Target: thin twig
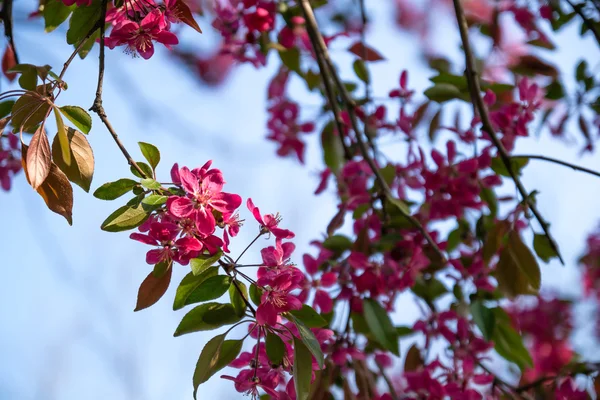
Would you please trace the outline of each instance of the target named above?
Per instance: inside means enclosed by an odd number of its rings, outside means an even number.
[[[315,51],[315,55],[319,68],[325,91],[326,97],[328,101],[334,117],[334,121],[338,132],[338,136],[343,148],[345,159],[349,161],[352,159],[352,155],[344,139],[344,122],[341,117],[337,99],[335,95],[332,83],[325,71],[327,68],[325,62],[321,53],[313,46],[313,50]],[[318,41],[318,37],[316,37],[314,32],[311,28],[307,30],[311,43]]]
[[[389,389],[389,393],[393,400],[399,400],[399,398],[393,385],[393,384],[389,378],[385,373],[383,366],[379,363],[376,363],[379,370],[381,376],[384,380]]]
[[[329,56],[328,51],[323,38],[320,32],[311,6],[309,0],[302,0],[300,4],[305,17],[308,31],[312,46],[316,54],[325,61],[325,69],[320,66],[321,74],[328,79],[331,78],[334,82],[346,106],[361,154],[371,169],[386,198],[392,202],[398,201],[393,196],[389,187],[375,163],[368,153],[367,147],[361,135],[356,114],[356,104],[349,94],[337,73]],[[416,227],[441,259],[444,265],[447,259],[436,243],[427,231],[415,217],[400,208],[398,208],[402,215],[409,220],[412,225]]]
[[[456,15],[465,57],[467,81],[481,119],[482,125],[482,129],[489,135],[499,154],[505,166],[521,195],[540,224],[552,247],[558,256],[564,266],[564,262],[557,245],[549,230],[549,226],[542,216],[520,180],[513,170],[510,157],[504,146],[497,136],[491,122],[487,108],[484,103],[481,94],[481,90],[476,70],[474,57],[471,48],[468,35],[468,27],[460,0],[453,0]]]
[[[595,171],[584,167],[572,164],[568,162],[553,158],[540,155],[514,155],[509,158],[514,159],[535,159],[542,160],[561,165],[571,168],[574,170],[584,172],[595,176],[600,177],[600,172]]]
[[[594,24],[594,22],[589,19],[583,12],[582,10],[583,4],[575,4],[571,1],[569,0],[565,0],[581,18],[583,22],[594,35],[599,46],[600,44],[600,33]]]
[[[9,44],[12,48],[16,64],[19,64],[19,59],[14,41],[13,24],[12,12],[13,4],[13,0],[4,0],[0,12],[0,18],[4,24],[5,36],[7,37]]]
[[[105,63],[105,23],[108,0],[102,0],[101,13],[99,20],[100,24],[100,39],[99,62],[98,82],[96,94],[94,102],[90,110],[96,113],[109,131],[115,142],[127,160],[130,166],[134,168],[143,178],[150,178],[139,166],[133,159],[119,138],[116,132],[108,119],[102,103],[102,97]]]

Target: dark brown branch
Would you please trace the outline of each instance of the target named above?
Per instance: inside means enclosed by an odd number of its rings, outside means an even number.
[[[7,37],[9,44],[12,48],[16,64],[19,64],[19,59],[14,41],[13,24],[12,12],[13,6],[13,0],[3,0],[2,8],[0,10],[0,18],[4,24],[5,36]]]
[[[578,15],[579,15],[583,22],[594,35],[599,46],[600,46],[600,33],[594,24],[594,22],[589,19],[584,13],[582,9],[583,4],[575,4],[569,0],[565,0]]]
[[[340,112],[334,89],[331,80],[326,73],[327,68],[325,62],[321,53],[313,46],[313,50],[315,51],[315,55],[319,68],[325,91],[325,94],[334,117],[334,121],[338,132],[338,136],[344,150],[344,155],[346,160],[352,160],[352,155],[344,139],[344,122],[340,115]],[[313,30],[307,29],[311,43],[315,43],[318,39],[315,35]]]
[[[105,64],[105,23],[108,0],[102,0],[102,8],[99,20],[100,24],[100,39],[99,62],[98,82],[96,94],[94,102],[90,110],[96,113],[108,130],[112,137],[131,167],[135,169],[143,178],[151,178],[145,174],[145,173],[133,159],[119,138],[116,132],[108,119],[102,103],[102,98]]]
[[[513,170],[510,157],[504,146],[497,136],[491,122],[487,108],[484,103],[481,94],[481,89],[477,75],[474,57],[471,48],[468,35],[468,27],[460,0],[453,0],[456,15],[465,56],[467,81],[474,101],[482,122],[482,128],[490,137],[497,150],[500,157],[516,186],[519,192],[540,224],[552,247],[558,256],[564,266],[564,262],[557,245],[549,230],[549,226],[542,216],[519,178]]]
[[[396,201],[391,192],[390,188],[373,160],[368,153],[367,145],[363,139],[356,114],[356,104],[349,94],[337,73],[330,58],[328,51],[323,38],[320,32],[311,6],[309,0],[302,0],[300,4],[306,20],[307,29],[314,52],[324,61],[324,68],[320,66],[321,73],[327,80],[331,79],[335,84],[341,96],[350,117],[352,127],[355,132],[358,146],[361,154],[374,174],[376,179],[386,198],[392,202]],[[404,217],[408,219],[411,224],[416,227],[440,258],[444,265],[447,259],[435,241],[417,219],[400,208],[398,208]]]
[[[542,160],[550,162],[568,167],[574,170],[584,172],[595,176],[600,177],[600,172],[595,171],[587,168],[572,164],[571,163],[556,159],[540,155],[514,155],[510,157],[513,159],[535,159]]]
[[[596,363],[597,364],[590,364],[590,367],[580,371],[573,371],[562,374],[551,376],[545,376],[538,379],[529,383],[515,388],[515,393],[521,393],[529,390],[539,386],[549,381],[555,380],[564,377],[574,377],[577,375],[590,375],[598,372],[600,368],[600,364]]]

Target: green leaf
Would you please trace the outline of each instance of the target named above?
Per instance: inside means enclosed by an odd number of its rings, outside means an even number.
[[[190,260],[190,264],[193,274],[197,275],[201,273],[206,269],[211,266],[219,260],[223,254],[221,250],[215,254],[208,256],[203,256],[196,258]]]
[[[86,40],[84,44],[81,47],[78,53],[80,59],[85,59],[85,58],[94,46],[96,42],[97,38],[98,40],[100,36],[100,30],[97,30],[92,34],[90,38]]]
[[[495,315],[496,323],[493,338],[496,352],[501,356],[507,360],[513,362],[518,365],[521,370],[527,367],[532,367],[533,363],[530,355],[523,343],[522,337],[510,326],[510,319],[501,308],[494,308],[493,311]]]
[[[188,295],[183,305],[185,305],[217,299],[223,295],[229,288],[231,284],[231,277],[224,275],[216,275],[205,280]]]
[[[294,48],[284,50],[280,50],[279,53],[282,63],[290,70],[295,72],[302,76],[302,73],[300,69],[300,53],[297,47],[292,47]]]
[[[82,132],[86,134],[90,132],[92,125],[92,121],[91,117],[87,111],[80,107],[76,106],[63,106],[59,108],[62,114]]]
[[[124,178],[113,182],[109,182],[104,184],[97,189],[93,194],[96,198],[104,200],[112,200],[116,199],[132,190],[138,183],[133,180]]]
[[[110,215],[106,219],[101,225],[101,229],[108,232],[117,232],[126,231],[140,226],[150,216],[141,204],[132,206],[128,205],[122,206]]]
[[[510,227],[507,221],[500,221],[493,225],[486,235],[486,239],[483,246],[482,253],[483,259],[487,264],[491,259],[497,252],[501,245],[507,232],[509,231]]]
[[[217,336],[208,341],[201,353],[197,363],[193,378],[194,392],[194,398],[196,398],[197,392],[199,385],[207,381],[217,372],[232,362],[239,354],[242,348],[243,340],[224,340],[227,333]]]
[[[7,117],[11,112],[12,109],[15,102],[14,100],[8,100],[0,103],[0,119]]]
[[[303,342],[294,337],[294,361],[293,376],[296,395],[296,400],[308,400],[310,390],[312,374],[312,360],[309,352]]]
[[[334,131],[334,122],[331,121],[324,126],[321,135],[321,141],[323,152],[323,158],[324,162],[334,174],[338,173],[344,159],[344,150],[339,137]]]
[[[71,17],[66,37],[68,44],[76,44],[84,38],[99,21],[99,16],[102,15],[101,10],[101,6],[102,2],[96,0],[89,6],[76,7]]]
[[[188,273],[182,280],[178,288],[177,289],[173,305],[173,310],[178,310],[182,308],[187,304],[191,304],[188,300],[189,297],[205,280],[218,274],[218,267],[212,267],[207,269],[198,275],[194,275],[192,272]]]
[[[213,330],[223,326],[233,324],[239,321],[241,318],[237,316],[231,304],[223,304],[214,302],[210,302],[197,306],[185,315],[174,333],[175,337],[194,332]]]
[[[351,248],[352,244],[351,239],[346,236],[342,235],[333,235],[324,240],[323,247],[329,250],[337,252],[342,252]]]
[[[315,358],[318,364],[322,370],[324,362],[324,357],[320,347],[320,345],[313,333],[303,322],[293,316],[293,315],[287,314],[284,316],[294,323],[298,329],[301,340]]]
[[[57,134],[60,145],[60,148],[62,156],[62,160],[66,166],[71,166],[71,153],[69,139],[65,127],[64,122],[59,112],[55,107],[54,109],[54,113],[58,130]]]
[[[448,293],[448,290],[442,282],[435,278],[425,280],[420,277],[412,288],[413,293],[422,298],[430,302],[447,293]]]
[[[451,84],[443,83],[439,83],[427,89],[424,93],[426,97],[433,101],[440,103],[455,99],[460,99],[464,97],[459,88]]]
[[[152,177],[153,175],[153,171],[151,167],[147,164],[143,162],[137,162],[137,164],[147,177]],[[140,178],[143,178],[139,172],[132,166],[131,168],[130,166],[130,170],[136,177]]]
[[[552,246],[550,241],[546,235],[542,234],[535,234],[534,237],[533,246],[536,253],[540,259],[547,263],[553,258],[558,257],[558,255]]]
[[[397,326],[396,329],[395,327],[398,337],[402,337],[411,335],[415,333],[413,329],[407,326]]]
[[[35,91],[37,84],[38,77],[37,66],[30,64],[19,64],[11,68],[10,68],[8,72],[16,72],[21,74],[18,81],[21,88],[26,90]]]
[[[370,79],[369,72],[365,64],[362,60],[358,59],[354,61],[353,66],[354,71],[358,78],[362,81],[366,83],[370,83]]]
[[[43,15],[45,23],[45,32],[48,33],[52,31],[62,24],[68,18],[71,13],[76,7],[75,5],[67,6],[61,1],[57,0],[49,0],[44,4],[43,11]]]
[[[363,315],[369,329],[381,346],[390,351],[395,355],[399,356],[399,351],[398,336],[396,330],[392,324],[388,314],[375,299],[364,299],[363,304]]]
[[[151,144],[143,142],[138,142],[139,146],[143,155],[149,163],[153,170],[156,168],[160,161],[161,157],[158,148]]]
[[[283,359],[286,353],[286,348],[285,344],[281,338],[277,335],[271,332],[267,332],[265,343],[266,347],[266,352],[269,360],[273,364],[278,366],[282,364]]]
[[[323,327],[327,325],[327,321],[320,315],[311,307],[305,304],[300,310],[291,310],[289,313],[299,320],[303,322],[308,328],[319,328]]]
[[[534,256],[526,245],[522,241],[518,232],[514,231],[510,231],[508,237],[508,242],[500,255],[500,259],[496,268],[496,276],[499,286],[509,297],[513,297],[523,294],[535,294],[539,290],[541,282],[541,273],[537,262]]]
[[[60,136],[56,135],[52,144],[52,154],[54,163],[63,171],[70,181],[78,185],[88,193],[93,178],[94,168],[94,159],[93,152],[85,136],[80,132],[68,126],[67,131],[68,147],[71,157],[71,164],[67,165],[63,158],[60,140]]]
[[[241,317],[243,316],[246,310],[247,306],[246,302],[248,301],[248,293],[246,285],[242,281],[237,281],[229,287],[229,291],[230,301],[237,315]]]
[[[152,190],[157,190],[161,188],[161,184],[155,180],[151,178],[145,178],[140,181],[141,185],[146,188]]]
[[[391,197],[386,197],[387,201],[389,202],[399,210],[401,211],[403,215],[410,215],[410,210],[407,204],[403,201],[402,200]]]
[[[309,70],[305,73],[304,78],[305,80],[309,90],[312,91],[316,88],[318,87],[321,82],[321,75],[318,73],[313,72],[312,70]]]
[[[165,204],[168,199],[168,196],[166,196],[154,194],[144,198],[141,203],[144,204],[151,206],[158,206],[164,204]]]
[[[262,290],[262,289],[257,287],[254,283],[250,285],[249,294],[250,298],[254,304],[258,306],[259,305],[261,304]]]
[[[495,316],[494,312],[485,306],[482,301],[478,300],[471,303],[470,306],[471,313],[474,321],[482,333],[485,339],[488,341],[492,340],[494,335],[495,325]]]
[[[503,161],[498,157],[492,158],[491,168],[493,171],[502,176],[511,177],[511,176]],[[512,172],[517,176],[521,176],[521,170],[529,163],[529,159],[525,158],[511,158],[510,161]]]

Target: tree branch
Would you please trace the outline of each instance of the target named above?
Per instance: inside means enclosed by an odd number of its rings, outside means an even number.
[[[119,138],[116,132],[108,119],[102,103],[103,82],[104,78],[105,64],[105,24],[108,0],[102,0],[102,5],[101,14],[99,19],[100,25],[100,39],[99,62],[98,81],[95,99],[90,110],[97,114],[108,130],[112,137],[131,167],[135,169],[143,178],[150,178],[139,166],[133,159]]]
[[[12,10],[13,6],[13,0],[4,0],[2,6],[0,10],[0,18],[4,25],[5,34],[12,49],[14,54],[16,64],[19,64],[19,59],[15,45],[14,41],[13,26]]]
[[[329,79],[333,80],[349,114],[353,130],[355,131],[357,143],[361,154],[371,169],[386,198],[393,203],[398,202],[392,194],[390,189],[375,163],[368,153],[367,145],[363,139],[356,114],[356,104],[349,94],[337,73],[330,58],[328,51],[323,38],[320,32],[311,6],[309,0],[301,0],[300,4],[306,20],[307,29],[314,52],[324,61],[324,66],[319,65],[321,73],[325,81]],[[408,219],[411,224],[416,227],[441,259],[442,263],[446,263],[446,257],[433,239],[427,231],[415,217],[398,207],[403,216]]]
[[[453,0],[456,15],[461,38],[465,55],[466,71],[467,81],[474,101],[482,122],[482,128],[490,137],[497,150],[499,155],[517,188],[526,203],[540,224],[552,247],[558,256],[564,266],[564,262],[557,245],[549,230],[549,226],[540,213],[519,178],[513,170],[510,157],[502,143],[498,138],[491,122],[487,108],[484,103],[481,94],[481,90],[476,70],[474,57],[471,49],[468,34],[468,27],[460,0]]]
[[[575,4],[570,0],[565,0],[573,9],[580,17],[583,21],[583,22],[594,35],[599,46],[600,46],[600,33],[592,21],[584,14],[582,10],[583,4]]]
[[[587,168],[572,164],[568,162],[540,155],[514,155],[509,158],[514,159],[535,159],[542,160],[561,165],[571,168],[574,170],[584,172],[595,176],[600,177],[600,172],[595,171]]]

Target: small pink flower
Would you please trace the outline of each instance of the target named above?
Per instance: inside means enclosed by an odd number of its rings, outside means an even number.
[[[281,239],[290,239],[295,237],[294,233],[289,230],[279,228],[278,225],[281,221],[281,217],[277,214],[276,215],[270,214],[266,214],[262,216],[259,209],[254,204],[250,198],[247,201],[247,206],[257,221],[261,226],[261,231],[269,232],[273,234],[276,238]]]

